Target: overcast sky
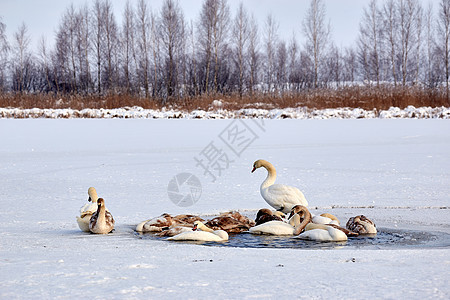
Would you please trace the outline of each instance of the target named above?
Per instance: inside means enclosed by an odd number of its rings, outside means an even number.
[[[7,27],[7,33],[9,38],[24,21],[28,28],[28,32],[32,38],[32,42],[35,46],[42,35],[46,36],[47,42],[53,43],[55,31],[64,12],[71,3],[78,7],[88,2],[88,0],[0,0],[0,15]],[[270,12],[279,23],[279,36],[289,41],[294,31],[298,41],[302,41],[301,23],[306,14],[310,0],[244,0],[243,2],[248,11],[254,14],[259,21],[261,30],[265,19]],[[349,46],[353,44],[357,36],[359,23],[364,9],[371,0],[324,0],[327,16],[332,26],[332,37],[337,46]],[[197,20],[203,0],[181,0],[179,2],[187,20]],[[117,22],[121,24],[123,9],[127,0],[112,0]],[[148,0],[147,2],[153,11],[159,11],[163,0]],[[241,0],[228,0],[232,15],[234,15]],[[421,0],[425,8],[431,1],[436,8],[439,4],[438,0]],[[138,0],[130,0],[130,2],[136,4]]]

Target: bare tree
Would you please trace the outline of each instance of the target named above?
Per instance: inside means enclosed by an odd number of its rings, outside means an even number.
[[[114,17],[113,8],[110,0],[104,0],[103,7],[103,16],[104,40],[103,55],[105,62],[103,81],[104,86],[107,91],[111,91],[116,85],[118,81],[116,68],[117,64],[117,59],[118,51],[117,47],[118,43],[118,29],[117,24]]]
[[[272,14],[269,14],[266,19],[265,26],[264,36],[265,60],[264,66],[265,70],[265,82],[267,85],[268,92],[274,91],[276,79],[276,55],[278,40],[278,33],[279,25],[274,18]]]
[[[419,28],[417,23],[418,17],[420,7],[417,0],[399,0],[399,11],[400,19],[399,17],[400,43],[400,60],[402,79],[402,85],[405,86],[409,77],[407,76],[411,74],[410,69],[412,68],[411,63],[411,56],[413,56],[413,52],[416,48],[417,39],[416,33]]]
[[[138,73],[140,78],[139,83],[144,89],[146,99],[149,97],[149,85],[150,51],[151,35],[150,21],[150,17],[146,2],[143,0],[139,0],[136,14],[137,20],[137,25],[136,23],[138,37],[137,40],[137,45],[138,51],[137,55],[138,59]]]
[[[14,42],[12,47],[13,51],[12,55],[12,76],[13,90],[21,93],[31,91],[32,79],[33,66],[32,59],[32,54],[29,48],[31,40],[28,34],[28,30],[26,25],[23,23],[14,34]]]
[[[294,31],[288,47],[288,63],[289,61],[288,77],[289,87],[297,92],[298,92],[299,88],[300,81],[299,66],[299,48],[295,34],[295,32]]]
[[[2,18],[0,16],[0,65],[3,67],[0,67],[0,92],[1,92],[5,89],[6,83],[6,76],[7,66],[9,47],[8,42],[6,36],[6,25],[2,22]]]
[[[135,13],[133,8],[129,0],[127,0],[124,10],[123,15],[122,27],[121,32],[121,49],[122,63],[123,81],[123,85],[125,89],[127,94],[130,94],[133,88],[133,75],[135,71],[133,67],[136,56],[135,55],[135,30],[136,28],[134,18],[135,20]]]
[[[392,79],[395,87],[397,84],[397,63],[398,33],[398,29],[397,6],[397,2],[393,0],[389,0],[384,3],[383,9],[383,22],[385,29],[385,37],[388,50],[387,51],[388,55],[388,59],[390,66]]]
[[[450,0],[441,0],[437,22],[437,47],[441,56],[441,61],[443,72],[445,78],[447,93],[447,102],[449,98],[449,79],[450,71],[449,67],[450,61]]]
[[[43,91],[48,92],[51,90],[52,85],[50,81],[50,60],[49,53],[46,40],[44,36],[43,35],[39,41],[39,43],[38,48],[40,69],[43,74],[43,76],[45,79],[45,87],[42,87],[41,92]]]
[[[381,78],[381,61],[382,57],[381,53],[382,35],[382,31],[380,13],[377,7],[376,0],[372,0],[369,4],[368,8],[364,8],[364,15],[360,24],[358,42],[359,51],[358,53],[360,64],[361,64],[364,78],[370,81],[376,81],[377,85],[379,85]]]
[[[173,0],[165,0],[161,11],[160,36],[162,44],[162,48],[164,67],[163,69],[165,73],[164,83],[166,88],[166,92],[165,96],[166,100],[170,99],[178,92],[179,76],[178,72],[182,58],[178,50],[184,47],[185,40],[183,35],[184,33],[184,19],[183,14],[177,2]]]
[[[100,95],[102,91],[102,76],[101,78],[102,70],[102,65],[103,57],[102,55],[104,51],[104,31],[105,33],[104,24],[104,3],[100,0],[95,0],[92,15],[92,26],[93,30],[92,41],[92,46],[95,54],[96,66],[96,71],[97,75],[96,77],[97,89],[97,93]]]
[[[241,1],[235,17],[232,29],[232,39],[234,47],[233,51],[234,53],[234,59],[236,67],[237,73],[237,80],[239,97],[243,97],[244,81],[245,77],[247,74],[247,62],[246,49],[247,49],[250,37],[249,23],[249,19],[248,14],[246,10],[243,5]]]
[[[282,40],[279,42],[277,47],[276,58],[275,72],[276,78],[276,89],[277,91],[281,90],[282,95],[286,87],[287,79],[287,72],[288,54],[286,44],[286,42]]]
[[[203,3],[198,26],[198,33],[200,48],[203,58],[203,70],[204,76],[203,83],[205,92],[209,94],[210,88],[211,72],[212,70],[212,79],[214,87],[214,91],[218,92],[219,85],[218,87],[219,72],[221,68],[222,58],[226,52],[228,42],[229,10],[228,5],[226,0],[205,0]]]
[[[259,42],[258,25],[253,15],[251,16],[249,27],[249,43],[247,51],[247,55],[249,58],[249,69],[250,74],[249,78],[250,96],[253,96],[253,91],[254,87],[258,80],[259,67],[260,63],[260,54],[258,50],[259,46]]]
[[[330,34],[330,25],[325,25],[325,17],[326,15],[325,6],[322,0],[311,0],[310,5],[303,23],[303,31],[306,37],[306,42],[305,47],[306,51],[311,58],[313,65],[313,81],[315,89],[319,86],[320,76],[319,78],[329,44]]]

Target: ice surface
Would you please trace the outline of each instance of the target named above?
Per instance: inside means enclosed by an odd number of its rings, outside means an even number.
[[[374,220],[378,227],[450,233],[450,123],[446,120],[377,120],[163,120],[141,119],[126,120],[84,119],[54,120],[44,119],[0,119],[0,298],[20,299],[92,297],[118,299],[178,298],[399,298],[447,298],[450,291],[449,283],[450,249],[448,245],[381,250],[347,247],[324,250],[214,247],[141,238],[132,229],[139,222],[165,212],[211,215],[228,210],[237,209],[251,216],[267,205],[259,194],[259,186],[266,176],[265,169],[250,173],[254,160],[263,158],[273,163],[279,172],[277,182],[295,186],[302,190],[314,212],[332,212],[344,222],[352,215],[363,213]],[[87,198],[87,188],[95,186],[116,220],[116,232],[106,236],[87,234],[79,231],[75,218]],[[197,176],[202,183],[202,195],[191,207],[178,207],[168,198],[167,185],[174,176],[186,171]],[[211,169],[216,181],[199,166],[198,161],[212,145],[229,159],[228,166],[219,174]],[[247,135],[237,143],[229,138],[245,129]]]

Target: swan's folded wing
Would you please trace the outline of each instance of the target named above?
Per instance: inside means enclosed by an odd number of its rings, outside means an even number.
[[[298,204],[302,205],[307,206],[307,202],[302,192],[298,189],[294,187],[289,186],[280,184],[272,184],[268,189],[268,193],[273,200],[274,198],[274,202],[281,207],[283,203],[287,203],[293,206]],[[275,201],[276,198],[279,201]]]

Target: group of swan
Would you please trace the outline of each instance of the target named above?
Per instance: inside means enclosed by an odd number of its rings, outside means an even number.
[[[88,197],[88,203],[83,206],[80,210],[80,217],[77,216],[77,222],[81,230],[85,232],[90,232],[98,234],[106,234],[111,232],[114,228],[115,222],[113,217],[110,212],[106,209],[105,202],[103,198],[99,198],[96,191],[94,187],[90,187],[88,190],[89,199]]]
[[[360,234],[373,234],[377,232],[374,223],[363,215],[357,216],[349,219],[345,228],[339,227],[339,220],[333,215],[325,213],[318,216],[312,215],[307,208],[308,203],[301,191],[294,187],[275,183],[276,173],[275,167],[267,161],[261,159],[254,162],[252,172],[259,168],[264,167],[268,173],[260,188],[261,195],[266,202],[276,210],[274,211],[264,208],[258,211],[255,221],[237,212],[230,212],[224,213],[217,217],[207,221],[197,216],[191,215],[182,215],[172,216],[166,213],[154,218],[139,223],[136,227],[136,232],[153,232],[160,236],[168,237],[168,240],[211,241],[228,241],[228,233],[234,233],[249,232],[255,234],[286,235],[301,239],[319,241],[346,241],[348,236],[354,236]],[[103,234],[110,233],[114,228],[114,219],[105,206],[103,198],[98,198],[95,188],[91,187],[87,190],[89,195],[88,203],[81,208],[80,216],[76,218],[81,231]],[[291,213],[285,221],[286,213]]]

